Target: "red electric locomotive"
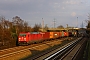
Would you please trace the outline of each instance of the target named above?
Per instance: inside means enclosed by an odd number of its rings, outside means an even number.
[[[49,32],[30,32],[26,33],[20,33],[18,37],[18,42],[19,46],[21,44],[28,44],[36,42],[39,42],[43,40],[49,39]]]

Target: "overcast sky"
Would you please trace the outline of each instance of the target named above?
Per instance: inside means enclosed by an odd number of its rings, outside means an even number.
[[[34,26],[35,22],[37,24],[42,23],[42,17],[44,21],[44,24],[46,24],[50,27],[53,27],[54,26],[53,22],[54,23],[53,21],[55,20],[55,25],[56,27],[60,25],[63,25],[65,28],[67,23],[68,25],[73,27],[77,27],[78,24],[78,27],[81,27],[83,21],[83,25],[86,26],[86,24],[85,20],[88,19],[88,13],[90,13],[90,0],[0,0],[0,16],[3,16],[7,19],[12,20],[13,17],[18,16],[22,19],[28,22],[30,26]]]

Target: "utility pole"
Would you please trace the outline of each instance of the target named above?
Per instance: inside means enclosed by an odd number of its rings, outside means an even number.
[[[68,31],[68,24],[66,24],[67,26],[67,33]]]
[[[54,21],[54,29],[55,27],[55,21],[56,23],[55,19],[55,17],[53,23]]]
[[[68,33],[68,28],[69,30],[68,25],[69,24],[66,24],[67,28],[66,29]]]
[[[67,34],[68,32],[68,24],[66,24],[67,26]],[[68,39],[68,36],[67,37]]]
[[[42,17],[42,31],[44,31],[44,21]]]
[[[83,28],[83,20],[82,23],[81,28]]]
[[[77,18],[77,29],[78,27],[78,16]]]

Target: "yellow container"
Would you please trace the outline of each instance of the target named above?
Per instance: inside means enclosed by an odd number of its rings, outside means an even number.
[[[60,33],[58,32],[50,32],[50,38],[56,38],[60,37]]]

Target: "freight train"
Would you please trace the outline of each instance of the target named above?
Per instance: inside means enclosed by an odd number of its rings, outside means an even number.
[[[18,44],[20,45],[25,44],[29,45],[27,44],[35,43],[47,40],[54,39],[58,38],[63,37],[71,36],[73,34],[71,32],[67,32],[61,31],[63,32],[26,32],[28,33],[24,32],[21,32],[18,37]]]

